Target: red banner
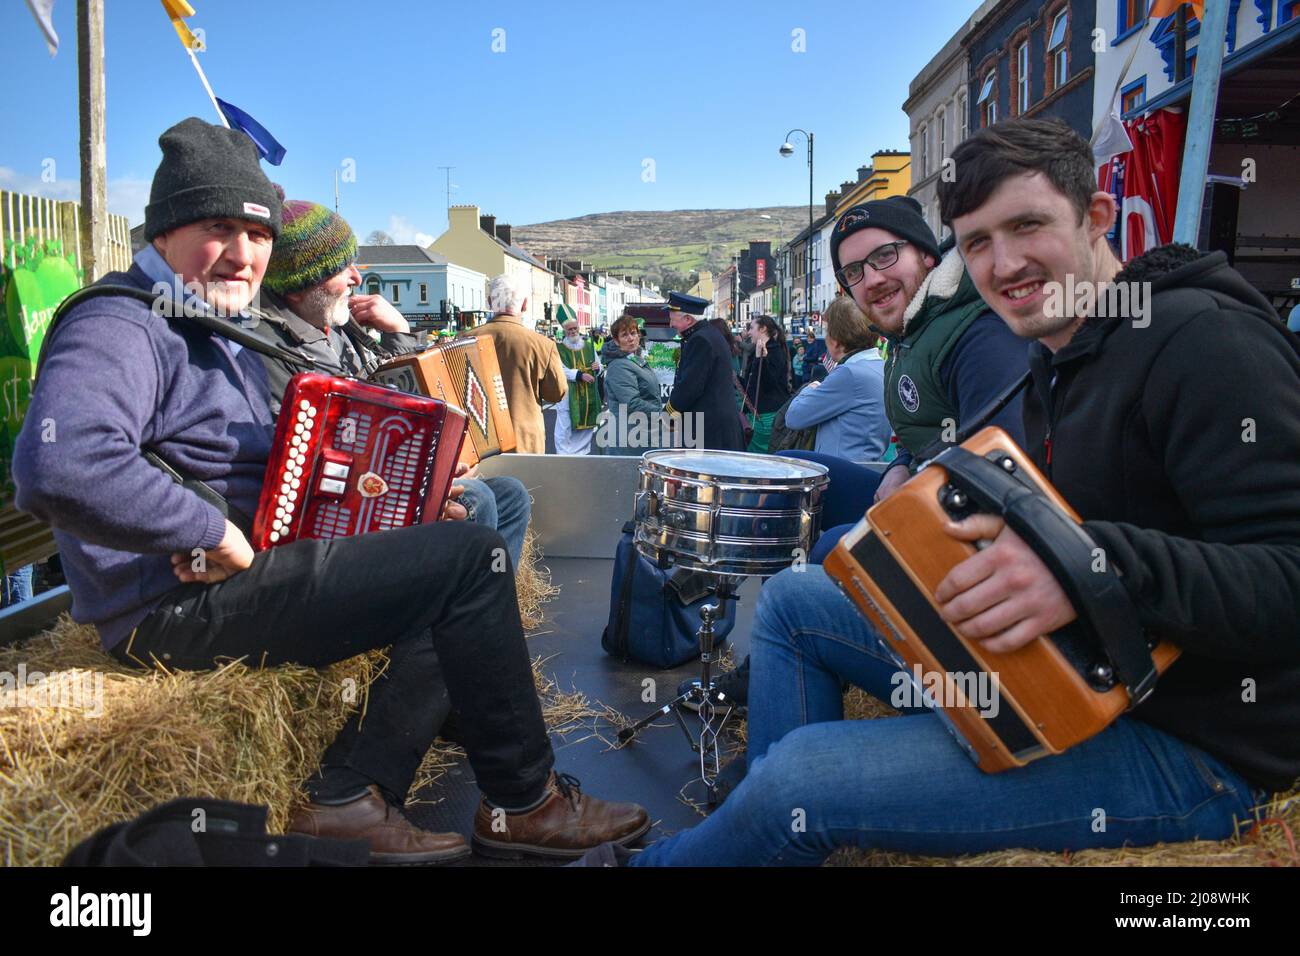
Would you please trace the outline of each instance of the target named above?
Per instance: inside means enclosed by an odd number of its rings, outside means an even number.
[[[1120,206],[1119,222],[1123,262],[1172,240],[1182,155],[1186,127],[1186,113],[1162,109],[1150,115],[1124,124],[1134,147],[1132,151],[1115,157],[1099,171],[1099,187],[1115,194]]]

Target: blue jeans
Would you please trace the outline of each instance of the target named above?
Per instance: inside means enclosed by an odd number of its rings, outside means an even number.
[[[830,482],[822,499],[822,512],[821,529],[828,529],[838,525],[858,522],[873,502],[882,474],[872,469],[840,457],[812,451],[788,450],[780,453],[784,456],[813,462],[827,467]]]
[[[523,483],[514,477],[503,476],[483,479],[458,479],[453,483],[466,486],[459,501],[467,508],[467,520],[495,529],[504,538],[513,568],[517,569],[531,512],[531,498]]]
[[[0,593],[0,608],[5,608],[33,599],[33,565],[26,565],[5,576],[3,583],[3,589]]]
[[[892,697],[895,669],[874,631],[821,568],[809,565],[803,571],[786,570],[769,580],[760,593],[752,636],[748,775],[722,806],[700,825],[656,843],[633,859],[633,865],[819,865],[835,848],[847,845],[916,854],[955,855],[1019,848],[1054,851],[1226,838],[1266,795],[1212,756],[1138,720],[1123,717],[1104,732],[1065,752],[1001,774],[985,774],[971,762],[936,715],[917,708],[893,718],[843,721],[842,682],[848,680],[887,702]]]
[[[822,500],[821,533],[808,558],[810,563],[820,564],[841,537],[861,519],[874,500],[874,495],[884,474],[841,457],[816,452],[792,450],[783,452],[783,455],[821,464],[827,467],[830,481]]]

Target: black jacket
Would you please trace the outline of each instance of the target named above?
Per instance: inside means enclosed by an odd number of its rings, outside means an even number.
[[[785,345],[772,339],[768,344],[766,355],[762,358],[755,357],[750,360],[744,382],[745,394],[760,414],[775,413],[790,399],[789,377],[791,372],[789,353]]]
[[[1023,402],[1028,452],[1083,519],[1085,529],[1121,573],[1146,628],[1182,646],[1183,654],[1133,715],[1219,757],[1256,785],[1280,791],[1300,777],[1300,340],[1283,328],[1268,302],[1228,265],[1222,253],[1203,255],[1186,246],[1165,246],[1133,261],[1114,281],[1151,282],[1146,328],[1132,318],[1090,319],[1055,356],[1036,342],[1030,349],[1033,383]]]
[[[685,413],[702,414],[703,448],[740,451],[744,446],[730,350],[723,335],[707,321],[699,320],[682,334],[680,359],[669,401],[670,410]]]

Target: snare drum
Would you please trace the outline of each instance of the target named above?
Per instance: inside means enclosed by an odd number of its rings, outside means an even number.
[[[807,555],[819,531],[822,495],[829,481],[825,466],[787,457],[718,451],[664,450],[648,452],[642,458],[636,504],[636,546],[642,555],[662,565],[673,564],[707,572],[732,575],[772,575]]]

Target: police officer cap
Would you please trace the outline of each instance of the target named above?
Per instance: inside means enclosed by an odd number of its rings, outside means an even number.
[[[703,315],[710,302],[703,298],[673,291],[669,293],[668,305],[670,309],[680,311],[694,315]]]

